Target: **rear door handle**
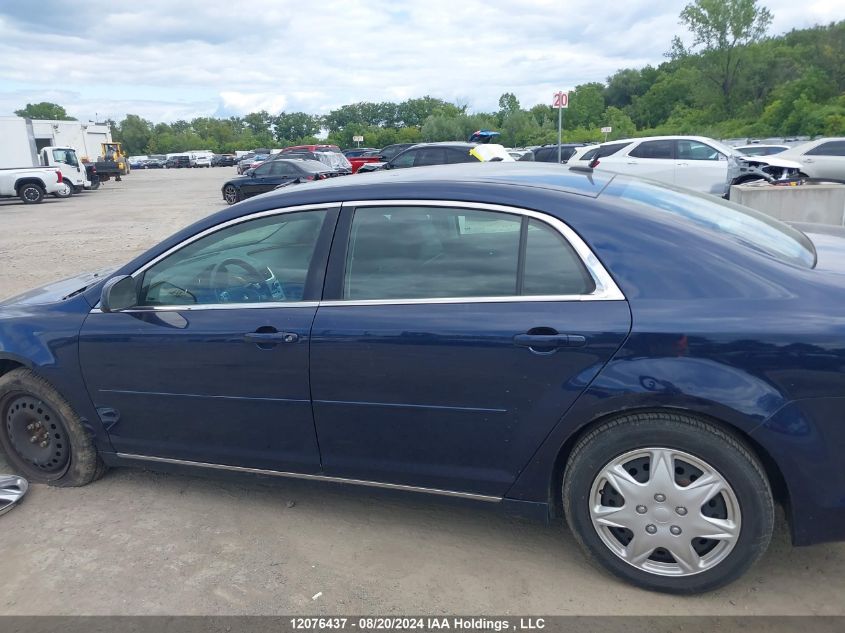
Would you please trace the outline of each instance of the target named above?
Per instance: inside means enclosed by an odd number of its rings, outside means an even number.
[[[534,348],[580,347],[586,344],[586,339],[584,335],[570,334],[519,334],[514,337],[514,343],[519,346]]]
[[[251,332],[243,335],[244,341],[249,343],[264,344],[293,343],[297,342],[299,338],[298,334],[290,332]]]

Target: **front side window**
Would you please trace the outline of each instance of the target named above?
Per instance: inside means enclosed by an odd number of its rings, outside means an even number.
[[[321,210],[281,214],[242,222],[198,239],[160,261],[144,272],[138,306],[244,303],[293,302],[302,300],[308,273],[326,212]]]
[[[257,167],[253,172],[254,176],[260,177],[270,175],[272,167],[272,163],[266,163]]]
[[[638,158],[653,159],[674,159],[674,141],[670,139],[664,140],[646,141],[641,143],[630,152],[629,156]]]
[[[415,162],[415,166],[419,166],[440,165],[446,163],[445,150],[444,148],[433,147],[435,148],[426,148],[419,151]]]
[[[677,141],[676,150],[676,158],[679,160],[709,160],[713,161],[724,160],[725,158],[719,151],[708,145],[694,140],[682,139]]]
[[[391,167],[396,168],[401,168],[412,167],[418,154],[418,150],[409,150],[396,156],[391,162]]]
[[[428,207],[373,207],[356,209],[352,223],[345,267],[343,298],[350,300],[430,299],[443,298],[506,297],[521,295],[562,295],[591,293],[596,287],[579,258],[556,230],[543,222],[508,213],[456,208]]]
[[[75,151],[64,149],[54,149],[52,152],[53,158],[55,162],[66,164],[74,167],[78,166],[78,162]]]

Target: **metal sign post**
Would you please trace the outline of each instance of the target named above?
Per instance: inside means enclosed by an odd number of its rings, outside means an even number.
[[[360,147],[360,143],[363,142],[364,138],[362,135],[356,135],[352,137],[353,142],[355,142],[357,147]]]
[[[560,91],[556,93],[555,92],[553,106],[558,108],[558,163],[561,163],[562,157],[562,150],[561,146],[562,142],[563,109],[568,108],[568,91]]]
[[[607,141],[608,135],[608,134],[612,132],[612,127],[608,126],[606,127],[602,127],[600,131],[605,135],[605,142]]]

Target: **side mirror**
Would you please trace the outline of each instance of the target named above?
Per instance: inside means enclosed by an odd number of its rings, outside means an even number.
[[[133,277],[129,276],[119,276],[108,280],[104,285],[101,293],[100,306],[101,311],[106,313],[122,311],[135,306],[137,302],[137,295],[135,281]]]

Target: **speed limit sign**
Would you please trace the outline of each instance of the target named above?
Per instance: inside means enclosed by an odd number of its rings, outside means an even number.
[[[568,99],[569,93],[567,92],[560,91],[554,94],[553,107],[558,108],[568,108]]]

